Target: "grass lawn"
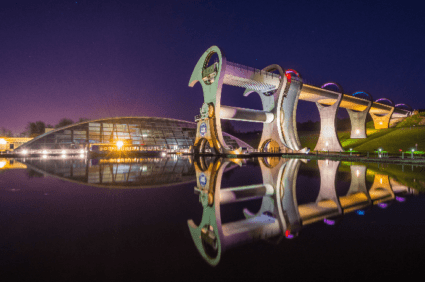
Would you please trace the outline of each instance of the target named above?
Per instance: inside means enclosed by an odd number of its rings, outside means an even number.
[[[411,127],[380,129],[367,129],[367,133],[368,137],[365,139],[350,139],[350,132],[338,132],[338,136],[342,146],[345,151],[349,151],[351,147],[354,151],[365,152],[372,152],[378,148],[381,148],[391,154],[400,154],[400,149],[404,152],[409,151],[413,148],[415,148],[415,144],[418,144],[417,149],[420,151],[425,151],[425,126],[411,126]],[[308,147],[313,150],[317,142],[319,136],[318,132],[301,132],[299,134],[302,147]]]

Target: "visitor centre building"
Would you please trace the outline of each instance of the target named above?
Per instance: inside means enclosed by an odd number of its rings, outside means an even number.
[[[20,146],[16,151],[23,154],[47,154],[80,153],[87,152],[91,147],[98,146],[102,146],[109,150],[116,150],[118,143],[123,150],[135,151],[154,150],[182,152],[190,149],[194,142],[196,134],[196,123],[187,121],[166,118],[150,117],[119,117],[113,118],[99,119],[77,123],[47,132],[39,136]],[[225,134],[226,143],[234,148],[243,147],[252,147],[232,135]]]

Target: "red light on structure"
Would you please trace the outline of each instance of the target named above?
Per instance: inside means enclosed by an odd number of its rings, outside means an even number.
[[[287,78],[289,83],[291,82],[291,74],[289,73],[285,73],[285,74]]]

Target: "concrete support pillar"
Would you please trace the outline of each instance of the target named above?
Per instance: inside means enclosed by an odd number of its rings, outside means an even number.
[[[320,175],[320,189],[319,194],[316,200],[316,205],[330,208],[334,208],[336,214],[342,214],[342,209],[336,191],[336,175],[341,161],[318,160],[318,164]]]
[[[336,192],[336,176],[340,162],[341,161],[318,160],[318,165],[320,173],[320,190],[315,202],[304,204],[298,206],[298,212],[303,226],[322,220],[325,220],[328,224],[332,224],[332,218],[342,215],[343,211]]]
[[[360,165],[350,165],[351,175],[351,180],[350,187],[346,195],[339,198],[342,207],[345,213],[364,208],[372,204],[366,185],[366,170],[367,170],[366,166]]]
[[[316,103],[319,111],[321,127],[318,141],[314,150],[317,151],[333,151],[337,152],[340,151],[344,151],[340,143],[337,135],[336,126],[336,115],[340,104],[342,99],[342,94],[340,94],[337,100],[333,105],[329,106],[324,106],[317,102]]]
[[[395,198],[395,196],[391,186],[391,183],[388,175],[380,174],[375,174],[374,181],[370,189],[369,188],[369,193],[370,197],[374,204],[378,204]]]
[[[285,213],[285,216],[281,216],[285,219],[286,225],[286,229],[289,235],[295,235],[301,230],[302,226],[302,222],[301,217],[299,213],[297,200],[296,195],[296,182],[298,173],[301,163],[301,159],[289,159],[285,165],[285,167],[282,171],[281,178],[279,182],[279,185],[276,191],[276,195],[280,195],[280,200],[278,204],[279,209],[282,214]]]
[[[301,149],[301,145],[297,131],[296,124],[296,114],[299,96],[303,85],[302,80],[297,72],[298,77],[292,76],[291,74],[290,81],[290,86],[287,93],[282,102],[281,111],[280,121],[282,134],[284,140],[287,147],[293,150],[297,151]]]
[[[373,113],[370,113],[374,123],[375,129],[382,129],[389,128],[389,124],[391,119],[391,117],[395,109],[394,106],[387,115],[381,116],[379,116]]]
[[[357,139],[365,138],[367,137],[366,128],[366,121],[367,115],[372,105],[372,103],[370,100],[369,104],[365,110],[357,112],[349,109],[347,109],[347,111],[349,115],[351,123],[351,133],[350,138]]]

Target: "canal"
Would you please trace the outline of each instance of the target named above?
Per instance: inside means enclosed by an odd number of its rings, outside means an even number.
[[[78,156],[70,157],[59,156],[19,159],[0,159],[0,260],[1,274],[16,281],[93,281],[224,281],[249,279],[264,280],[286,279],[298,281],[302,279],[329,280],[361,279],[412,278],[421,273],[425,233],[425,166],[376,163],[361,163],[325,160],[307,160],[278,158],[232,159],[207,158],[195,159],[190,157],[90,159]]]

